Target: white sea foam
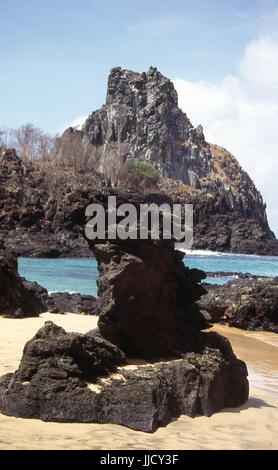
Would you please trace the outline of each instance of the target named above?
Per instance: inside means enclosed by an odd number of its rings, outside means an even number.
[[[186,250],[182,249],[179,251],[181,251],[188,255],[207,256],[219,256],[230,255],[235,256],[229,253],[216,252],[208,250]]]
[[[76,294],[79,292],[75,291],[48,291],[49,296],[50,295],[56,293],[63,293]]]
[[[270,258],[278,261],[278,257],[268,256],[249,254],[230,253],[214,251],[206,250],[187,250],[181,249],[180,251],[184,252],[187,255],[205,256],[234,257],[236,257],[259,258],[257,259],[263,258],[265,259]]]

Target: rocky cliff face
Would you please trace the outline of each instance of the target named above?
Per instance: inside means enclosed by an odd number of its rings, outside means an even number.
[[[186,115],[178,106],[178,97],[172,83],[152,66],[147,73],[138,73],[117,67],[111,70],[108,81],[106,104],[89,116],[81,131],[70,128],[57,140],[48,165],[44,167],[20,160],[13,150],[0,150],[0,247],[13,249],[18,255],[51,257],[62,256],[89,256],[89,251],[68,216],[73,200],[86,192],[87,196],[98,187],[107,185],[117,186],[119,171],[126,161],[149,161],[160,171],[163,178],[157,189],[157,201],[167,193],[175,203],[194,203],[194,248],[229,252],[278,255],[278,243],[267,222],[266,208],[261,195],[247,174],[232,155],[223,148],[206,142],[201,125],[195,129]]]
[[[111,179],[112,183],[116,183],[117,173],[118,168],[127,160],[146,160],[155,164],[160,170],[164,177],[176,179],[192,187],[201,187],[201,179],[207,176],[211,168],[211,158],[209,145],[205,142],[201,126],[196,129],[192,126],[188,118],[178,107],[178,99],[177,94],[172,83],[154,68],[151,67],[147,73],[141,74],[119,68],[112,68],[108,81],[106,105],[89,116],[83,127],[83,133],[88,136],[90,143],[98,147],[98,170],[104,173]]]
[[[152,162],[161,172],[163,177],[177,180],[190,187],[224,195],[230,208],[242,211],[249,217],[254,216],[266,222],[265,207],[260,194],[247,174],[243,171],[235,158],[228,152],[220,147],[207,143],[204,136],[202,126],[194,128],[187,116],[178,106],[178,96],[171,81],[165,77],[155,68],[151,67],[148,72],[141,74],[119,68],[112,69],[108,81],[106,105],[89,116],[83,127],[84,140],[88,139],[97,151],[98,155],[95,164],[98,171],[104,173],[115,185],[117,181],[117,169],[127,160],[139,161],[143,160]]]
[[[83,240],[79,237],[78,232],[67,216],[66,203],[68,196],[77,186],[66,173],[63,179],[56,171],[39,168],[34,162],[21,160],[13,149],[0,148],[0,248],[10,249],[20,256],[46,257],[69,256],[89,256],[89,252]]]
[[[194,128],[187,116],[178,106],[178,97],[172,83],[155,68],[151,67],[147,73],[138,73],[117,67],[111,70],[108,81],[106,104],[89,116],[81,131],[71,130],[82,148],[82,155],[88,155],[87,160],[93,168],[117,187],[119,170],[126,161],[147,161],[152,163],[161,173],[164,178],[159,190],[167,193],[178,202],[194,203],[194,248],[236,252],[241,253],[278,254],[278,243],[268,225],[265,205],[261,195],[248,175],[228,151],[216,145],[206,142],[201,125]]]

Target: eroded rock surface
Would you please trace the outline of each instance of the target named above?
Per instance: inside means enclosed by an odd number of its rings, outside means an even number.
[[[57,292],[49,294],[47,290],[36,282],[29,281],[19,276],[17,257],[15,254],[5,250],[0,250],[0,315],[12,318],[19,318],[37,316],[41,313],[48,311],[52,313],[65,313],[67,312],[93,315],[97,313],[97,299],[93,296],[75,293],[71,294],[66,292],[64,293]]]
[[[201,330],[208,327],[208,323],[199,311],[196,301],[206,292],[199,282],[205,278],[205,273],[199,270],[186,268],[182,260],[185,254],[174,250],[174,240],[140,240],[132,239],[122,240],[118,238],[114,240],[108,238],[104,240],[89,240],[89,245],[97,260],[99,273],[98,286],[98,303],[99,319],[98,326],[102,335],[110,341],[116,344],[128,354],[144,357],[151,357],[197,350],[200,344]],[[89,202],[98,204],[104,208],[108,217],[108,196],[115,196],[118,207],[125,202],[133,203],[138,215],[140,210],[141,197],[134,193],[121,190],[109,189],[96,194]],[[75,210],[72,218],[84,231],[85,218],[85,208]]]
[[[18,275],[18,267],[16,255],[8,251],[0,250],[0,315],[4,315],[8,317],[17,318],[32,316],[36,316],[47,310],[46,305],[44,301],[48,295],[46,290],[37,284],[35,283],[30,283],[26,281]]]
[[[140,431],[153,432],[160,426],[166,426],[173,418],[184,414],[193,417],[199,414],[209,416],[225,407],[240,406],[248,397],[247,371],[245,364],[234,356],[229,341],[216,333],[203,333],[203,350],[198,353],[186,353],[183,359],[175,359],[149,363],[126,365],[125,355],[115,346],[97,335],[69,333],[48,321],[26,345],[19,369],[13,374],[7,374],[0,379],[0,409],[3,414],[28,418],[39,418],[45,421],[72,422],[91,422],[121,424]]]
[[[13,374],[7,374],[0,379],[0,412],[10,415],[56,421],[111,423],[125,425],[137,430],[152,432],[182,414],[193,416],[200,414],[208,416],[224,407],[236,407],[244,403],[248,397],[247,366],[235,356],[228,340],[215,332],[204,332],[210,325],[200,310],[197,301],[205,291],[200,282],[206,275],[200,270],[186,268],[182,261],[183,255],[174,250],[175,239],[124,239],[111,237],[108,224],[105,231],[97,238],[88,240],[90,248],[97,259],[99,271],[97,308],[99,315],[98,328],[85,334],[69,333],[49,321],[25,346],[19,369]],[[108,196],[116,196],[116,207],[125,202],[132,203],[137,210],[143,201],[138,194],[114,189],[98,191],[85,206],[76,207],[71,220],[79,226],[84,236],[86,224],[85,209],[89,203],[98,203],[103,209],[103,214],[107,217],[110,210]],[[141,364],[143,359],[145,364],[134,367],[137,360]],[[135,224],[135,232],[139,224]]]
[[[48,301],[48,311],[52,313],[80,313],[88,315],[93,315],[97,314],[97,300],[94,296],[75,293],[71,294],[67,292],[62,293],[60,292],[56,292],[49,294]]]
[[[241,167],[235,157],[225,149],[207,142],[201,125],[195,128],[188,117],[178,106],[178,95],[172,82],[154,67],[141,74],[137,72],[116,67],[111,70],[108,80],[106,104],[90,114],[81,131],[72,131],[75,140],[82,143],[83,153],[90,149],[90,161],[94,169],[117,186],[119,170],[126,161],[149,161],[159,170],[164,178],[160,188],[172,197],[194,204],[194,248],[239,253],[278,254],[278,243],[268,225],[265,202],[249,176]],[[61,144],[68,139],[67,133],[61,140]]]
[[[198,302],[201,308],[205,310],[210,314],[213,321],[218,322],[218,321],[225,322],[232,326],[248,330],[263,330],[278,333],[278,278],[257,278],[253,279],[242,279],[231,281],[224,285],[204,285],[208,292]]]

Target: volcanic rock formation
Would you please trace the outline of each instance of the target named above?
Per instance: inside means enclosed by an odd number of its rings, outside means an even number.
[[[54,292],[49,294],[47,302],[48,308],[49,313],[81,313],[87,315],[93,315],[97,314],[97,300],[94,296],[81,294],[77,293],[59,292]]]
[[[12,253],[2,250],[0,250],[0,314],[9,317],[16,318],[32,316],[36,316],[40,313],[47,310],[44,300],[48,297],[47,291],[36,283],[29,283],[19,276],[18,273],[17,257]]]
[[[121,240],[118,236],[115,240],[109,238],[107,225],[104,239],[87,240],[97,260],[99,273],[98,286],[98,304],[99,320],[98,325],[101,334],[129,354],[150,357],[173,354],[177,355],[181,352],[198,349],[200,344],[200,331],[208,326],[198,309],[196,302],[205,291],[199,282],[206,277],[205,273],[196,269],[190,269],[185,267],[182,261],[184,254],[174,250],[174,239],[170,240],[143,240],[133,239]],[[152,202],[151,196],[146,196],[143,200],[135,193],[114,189],[109,189],[95,194],[86,204],[97,204],[104,208],[106,220],[108,217],[108,197],[115,196],[118,207],[127,202],[133,205],[139,215],[140,203]],[[83,233],[86,222],[85,206],[74,211],[72,217],[74,222],[81,226]]]
[[[81,131],[69,127],[57,140],[48,162],[27,162],[20,159],[13,150],[0,149],[0,246],[13,250],[20,256],[47,257],[91,256],[89,250],[69,218],[68,202],[75,192],[93,192],[104,184],[118,186],[120,170],[126,162],[146,161],[151,163],[162,175],[162,180],[158,185],[156,193],[170,195],[174,202],[194,203],[194,248],[240,253],[272,254],[278,256],[278,243],[268,225],[265,206],[262,197],[249,177],[236,160],[227,150],[206,142],[201,125],[194,128],[187,116],[178,106],[178,98],[172,82],[151,66],[148,72],[142,74],[117,67],[111,70],[108,80],[106,104],[89,116]]]
[[[13,374],[7,374],[0,379],[0,412],[9,415],[56,421],[112,423],[125,425],[137,430],[152,432],[182,414],[193,416],[200,414],[208,416],[224,407],[237,407],[248,399],[247,369],[245,363],[237,359],[228,340],[215,332],[202,332],[210,326],[195,303],[205,291],[199,281],[205,277],[204,272],[186,268],[182,262],[182,258],[174,249],[174,240],[130,239],[108,238],[108,230],[100,237],[88,242],[97,260],[100,274],[98,285],[98,300],[99,317],[98,328],[84,335],[69,333],[49,322],[26,344],[19,369]],[[142,201],[137,194],[112,190],[99,192],[83,207],[76,208],[72,215],[73,221],[79,225],[83,234],[87,221],[84,210],[88,203],[99,203],[108,215],[108,195],[117,196],[117,205],[129,201],[137,208]]]
[[[206,142],[201,125],[194,128],[187,116],[178,106],[178,97],[172,82],[161,74],[156,68],[151,67],[147,73],[139,73],[115,67],[111,70],[108,80],[106,104],[89,116],[81,131],[70,129],[57,141],[56,154],[57,160],[64,158],[67,141],[78,143],[80,158],[86,161],[89,168],[104,176],[112,185],[117,186],[120,168],[128,161],[146,161],[152,163],[160,172],[163,178],[159,190],[175,199],[194,204],[194,248],[241,253],[278,254],[278,243],[268,225],[265,205],[261,195],[248,175],[240,166],[236,159],[226,150],[216,145]]]
[[[214,322],[222,322],[227,323],[231,326],[247,330],[263,330],[278,333],[278,278],[263,278],[257,277],[254,279],[242,279],[231,281],[224,285],[204,285],[208,292],[198,302],[201,309],[207,311]]]
[[[209,416],[225,407],[237,407],[248,399],[248,387],[246,366],[234,356],[229,341],[216,333],[207,333],[206,346],[200,353],[187,353],[183,358],[149,363],[135,362],[128,364],[124,354],[114,345],[97,335],[68,333],[51,322],[47,322],[25,346],[19,369],[13,374],[6,374],[0,378],[0,411],[7,415],[28,418],[38,418],[46,421],[69,422],[91,422],[121,424],[140,431],[153,432],[160,426],[165,426],[174,418],[184,414],[194,417],[198,414]]]
[[[19,276],[18,271],[18,267],[17,256],[13,253],[4,250],[0,250],[0,315],[11,318],[17,318],[37,316],[41,313],[48,311],[52,313],[61,313],[70,312],[74,313],[95,314],[97,310],[96,305],[97,299],[93,296],[77,294],[62,293],[56,292],[49,295],[47,290],[35,282],[31,282]]]
[[[90,256],[85,241],[79,237],[77,231],[66,215],[65,206],[67,195],[71,193],[73,184],[65,171],[66,182],[58,175],[49,169],[42,169],[31,162],[19,158],[13,149],[0,149],[0,248],[8,249],[14,252],[19,256],[51,258],[61,256]]]

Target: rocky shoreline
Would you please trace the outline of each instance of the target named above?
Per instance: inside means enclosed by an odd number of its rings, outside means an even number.
[[[202,295],[198,303],[206,319],[214,323],[222,322],[238,328],[252,330],[261,330],[273,332],[278,332],[278,304],[276,298],[278,294],[278,278],[272,278],[245,273],[229,272],[203,272]],[[0,250],[0,280],[1,284],[0,299],[0,315],[11,318],[22,318],[30,316],[36,316],[47,311],[51,313],[64,313],[69,312],[90,315],[98,315],[103,307],[101,302],[95,297],[91,295],[83,295],[78,293],[56,292],[49,294],[46,289],[35,282],[31,282],[19,276],[17,269],[17,256],[13,253]],[[207,283],[204,277],[234,277],[233,280],[221,285]]]
[[[278,278],[269,279],[245,273],[206,273],[212,276],[237,276],[237,280],[221,286],[204,283],[206,272],[186,267],[183,262],[184,254],[175,250],[175,238],[163,239],[160,219],[158,240],[150,238],[150,220],[146,239],[111,236],[106,226],[103,235],[92,240],[86,238],[86,207],[95,202],[102,208],[105,220],[109,220],[109,197],[114,196],[118,207],[122,204],[132,204],[138,213],[142,204],[190,204],[194,206],[194,249],[209,249],[215,251],[278,256],[278,242],[268,224],[265,204],[254,184],[232,155],[224,149],[206,142],[201,125],[194,128],[186,115],[178,107],[177,94],[171,82],[152,66],[147,73],[140,74],[117,67],[111,70],[108,82],[106,104],[88,117],[81,131],[69,128],[56,142],[53,152],[46,160],[37,162],[20,159],[13,149],[0,148],[0,315],[14,319],[37,316],[44,312],[59,313],[72,312],[97,316],[97,327],[84,333],[69,333],[49,320],[25,345],[18,370],[0,377],[0,410],[4,415],[58,422],[87,422],[120,424],[135,430],[153,432],[182,415],[193,417],[198,415],[209,416],[225,408],[238,407],[247,401],[249,392],[248,373],[245,362],[237,358],[227,338],[210,329],[213,322],[224,322],[237,328],[278,332]],[[67,257],[95,257],[99,270],[98,297],[56,292],[52,294],[36,283],[28,281],[18,275],[17,256],[50,258]],[[120,182],[120,170],[129,162],[149,165],[159,175],[154,186],[128,188]],[[135,230],[139,233],[140,225],[138,221]]]
[[[220,271],[216,271],[210,272],[212,271],[206,271],[206,276],[209,277],[234,277],[240,279],[250,279],[263,278],[267,278],[267,276],[262,276],[256,275],[249,273],[236,272]]]
[[[278,277],[274,278],[262,277],[257,276],[252,279],[238,279],[227,283],[223,285],[208,284],[204,284],[207,294],[202,297],[198,302],[201,309],[206,311],[211,317],[213,322],[220,322],[228,324],[231,326],[247,330],[261,330],[278,333]]]
[[[77,294],[61,293],[51,293],[50,295],[46,289],[35,282],[31,282],[19,276],[18,272],[17,255],[8,251],[0,250],[0,315],[10,318],[22,318],[32,316],[37,316],[41,313],[48,311],[52,313],[63,313],[67,312],[89,314],[95,314],[96,310],[96,298],[93,296]]]

